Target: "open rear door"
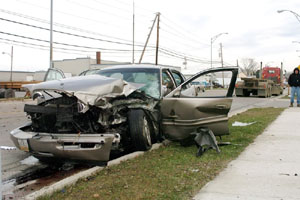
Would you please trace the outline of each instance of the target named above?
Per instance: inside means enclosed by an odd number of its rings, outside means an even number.
[[[65,75],[62,70],[55,68],[49,68],[45,75],[44,80],[45,81],[58,80],[66,78]]]
[[[233,93],[238,72],[238,68],[234,67],[228,67],[224,68],[216,68],[200,72],[183,83],[163,98],[161,105],[161,109],[163,121],[162,124],[164,134],[172,140],[180,140],[188,138],[190,134],[203,127],[211,129],[217,137],[218,136],[229,134],[228,125],[228,113],[231,107]]]

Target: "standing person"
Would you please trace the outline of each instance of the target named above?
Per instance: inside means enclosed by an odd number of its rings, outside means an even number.
[[[293,72],[289,77],[288,82],[289,86],[291,86],[291,94],[290,107],[293,107],[294,100],[294,96],[296,92],[297,98],[297,107],[300,107],[300,78],[299,69],[297,68],[295,68]]]

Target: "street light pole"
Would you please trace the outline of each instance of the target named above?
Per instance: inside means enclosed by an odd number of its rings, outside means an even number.
[[[276,12],[280,13],[285,12],[289,12],[293,14],[300,23],[300,15],[293,11],[289,10],[279,10]]]
[[[211,69],[212,67],[212,46],[214,41],[220,36],[224,34],[229,34],[227,32],[225,33],[220,33],[216,35],[211,38],[211,63],[210,61],[211,65]],[[212,90],[212,74],[210,77],[210,87]]]
[[[212,67],[212,45],[215,40],[220,36],[224,34],[229,34],[227,32],[225,33],[220,33],[216,35],[211,38],[211,69]]]
[[[50,11],[50,61],[49,66],[50,64],[49,68],[50,68],[54,67],[52,66],[53,58],[53,0],[51,0]]]
[[[11,48],[11,66],[10,79],[11,85],[12,83],[12,77],[13,63],[13,45]]]
[[[135,52],[135,7],[134,0],[133,1],[133,35],[132,50],[132,64],[136,63],[135,62],[135,57],[134,59],[135,54],[134,56]]]
[[[3,52],[1,53],[4,54],[9,55],[11,58],[11,63],[10,76],[11,88],[12,86],[12,77],[13,63],[13,45],[11,48],[11,53]]]

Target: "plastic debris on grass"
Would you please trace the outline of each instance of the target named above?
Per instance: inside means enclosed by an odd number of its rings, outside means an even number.
[[[243,127],[244,126],[248,126],[253,124],[257,122],[251,122],[247,123],[235,121],[232,125],[233,126],[239,126]]]

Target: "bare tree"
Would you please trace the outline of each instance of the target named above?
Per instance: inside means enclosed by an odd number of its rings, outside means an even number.
[[[252,58],[242,58],[241,60],[241,64],[240,68],[243,73],[247,76],[251,76],[255,75],[256,71],[258,70],[259,66],[258,62],[257,62]]]

